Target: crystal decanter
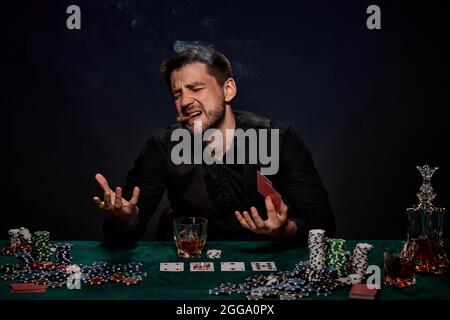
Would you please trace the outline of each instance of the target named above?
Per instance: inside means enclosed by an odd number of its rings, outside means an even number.
[[[443,237],[443,227],[445,208],[438,207],[434,206],[433,201],[436,196],[431,185],[431,178],[438,167],[431,167],[426,165],[422,166],[416,166],[423,179],[423,182],[417,195],[419,203],[413,207],[407,209],[408,223],[408,234],[406,247],[413,246],[416,248],[415,261],[416,271],[434,274],[441,274],[446,272],[448,267],[448,260],[445,251]]]

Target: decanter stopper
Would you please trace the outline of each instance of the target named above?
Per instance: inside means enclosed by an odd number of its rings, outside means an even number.
[[[434,173],[438,168],[439,167],[429,167],[429,166],[425,164],[424,166],[416,166],[417,169],[421,175],[423,179],[423,181],[418,193],[417,192],[417,196],[420,202],[420,204],[425,204],[432,205],[432,202],[436,195],[437,194],[433,192],[433,188],[431,184],[431,179]]]

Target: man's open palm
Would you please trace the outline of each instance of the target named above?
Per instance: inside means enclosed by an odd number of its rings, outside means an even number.
[[[137,215],[139,212],[137,205],[139,194],[140,191],[138,187],[134,187],[132,196],[130,200],[128,201],[122,198],[122,188],[118,187],[114,191],[110,188],[106,179],[100,174],[96,174],[95,178],[104,191],[104,198],[103,202],[98,196],[93,197],[94,202],[100,210],[106,211],[111,214],[115,216],[130,215]]]

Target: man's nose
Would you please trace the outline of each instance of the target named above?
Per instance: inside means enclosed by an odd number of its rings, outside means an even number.
[[[188,94],[185,93],[181,95],[181,102],[180,100],[181,105],[181,109],[184,109],[190,106],[194,101],[194,99]]]

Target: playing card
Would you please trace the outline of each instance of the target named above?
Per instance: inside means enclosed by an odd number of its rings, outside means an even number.
[[[221,271],[245,271],[245,263],[243,262],[221,262]]]
[[[29,283],[17,283],[13,284],[10,284],[10,288],[11,288],[10,292],[13,293],[44,293],[46,292],[47,286],[45,285],[41,285]]]
[[[42,285],[30,283],[12,283],[11,282],[10,287],[13,291],[29,291],[46,289],[47,287],[46,285]]]
[[[273,189],[275,192],[271,194],[270,195],[272,201],[276,211],[277,212],[279,213],[280,212],[281,204],[281,197],[279,193]]]
[[[214,271],[214,264],[211,262],[191,262],[190,265],[190,271]]]
[[[367,284],[354,284],[348,296],[352,299],[357,299],[374,300],[377,294],[378,289],[375,288],[371,289],[368,288]]]
[[[266,262],[251,262],[252,270],[255,271],[276,271],[277,269],[274,262],[273,261],[270,261]]]
[[[272,183],[268,178],[261,174],[259,170],[257,170],[257,186],[258,192],[259,192],[265,197],[270,195],[273,188],[272,185]]]
[[[183,272],[184,270],[184,263],[180,262],[161,262],[160,265],[160,271],[169,272]]]
[[[12,289],[10,289],[10,293],[16,294],[20,294],[35,293],[35,294],[38,293],[46,293],[46,289],[32,290],[20,290],[16,291]]]
[[[281,197],[279,193],[273,188],[272,183],[268,178],[261,174],[259,170],[256,171],[257,177],[257,189],[260,194],[264,197],[270,196],[275,208],[277,212],[280,212],[281,202]]]

